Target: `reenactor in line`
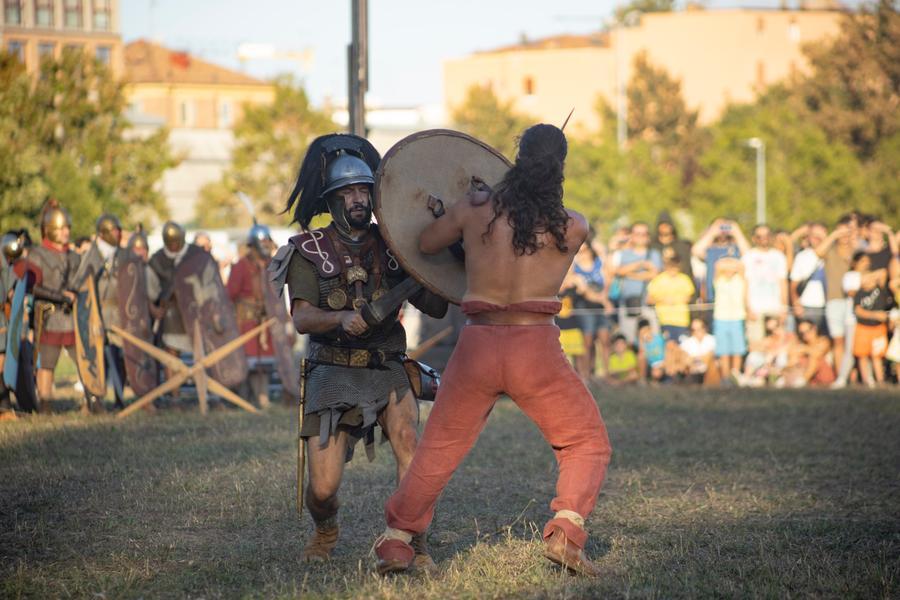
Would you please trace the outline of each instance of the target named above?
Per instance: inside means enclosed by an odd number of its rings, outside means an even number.
[[[269,285],[265,273],[274,249],[274,244],[268,227],[254,223],[248,235],[247,252],[231,269],[226,288],[229,297],[235,305],[238,327],[241,334],[254,328],[267,318],[264,286]],[[251,392],[261,408],[267,408],[270,403],[268,391],[269,373],[265,367],[274,363],[275,349],[270,330],[264,330],[259,336],[250,340],[244,347],[250,370],[248,379]]]
[[[78,270],[80,258],[69,246],[71,223],[69,213],[52,198],[46,203],[41,215],[42,244],[31,249],[28,257],[29,269],[35,272],[34,295],[34,342],[38,359],[36,380],[41,412],[49,412],[49,399],[52,392],[54,371],[63,348],[74,360],[75,352],[75,338],[72,311],[75,298],[75,276]],[[86,401],[82,405],[82,412],[88,412],[90,407]]]
[[[183,227],[172,221],[168,221],[164,224],[162,232],[163,246],[151,256],[147,264],[147,292],[150,303],[150,310],[154,321],[153,330],[155,343],[172,354],[177,356],[180,352],[192,352],[192,347],[190,337],[185,329],[181,313],[178,304],[175,300],[175,273],[178,265],[188,257],[203,250],[196,245],[186,243],[186,233]],[[173,396],[178,397],[176,391]]]
[[[104,214],[96,221],[96,237],[88,250],[83,255],[75,282],[80,289],[85,277],[91,276],[95,278],[97,298],[105,331],[104,353],[106,378],[114,390],[116,408],[124,407],[123,399],[125,380],[125,368],[123,342],[120,336],[109,329],[111,325],[120,327],[122,323],[120,317],[120,303],[118,289],[120,266],[128,253],[127,249],[121,247],[122,229],[119,219],[112,214]]]
[[[131,252],[139,257],[144,263],[148,262],[150,258],[148,240],[146,234],[144,233],[142,225],[139,224],[135,230],[130,236],[127,243],[127,249]]]

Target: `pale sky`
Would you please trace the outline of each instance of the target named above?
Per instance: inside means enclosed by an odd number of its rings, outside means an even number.
[[[370,86],[367,102],[396,106],[411,106],[442,102],[442,61],[517,42],[523,34],[531,39],[564,33],[586,33],[598,30],[618,3],[610,0],[369,0]],[[122,32],[125,43],[140,38],[151,38],[173,49],[184,50],[217,64],[241,70],[236,51],[240,43],[266,43],[284,51],[313,50],[314,58],[310,69],[301,76],[314,102],[319,103],[325,98],[346,99],[347,78],[346,65],[350,31],[350,0],[125,0],[121,0]],[[301,77],[300,65],[286,61],[256,60],[247,62],[244,71],[264,79],[286,71]],[[741,5],[776,5],[776,1],[752,0]],[[726,5],[718,1],[706,3],[710,6]]]

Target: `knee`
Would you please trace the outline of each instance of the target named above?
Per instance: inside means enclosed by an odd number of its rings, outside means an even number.
[[[396,428],[390,433],[392,444],[398,457],[406,457],[411,458],[416,449],[417,443],[417,433],[415,428],[410,424],[406,424]]]
[[[309,505],[321,510],[326,509],[332,509],[336,510],[338,506],[338,500],[337,496],[338,486],[329,482],[311,482],[307,489],[306,498]]]

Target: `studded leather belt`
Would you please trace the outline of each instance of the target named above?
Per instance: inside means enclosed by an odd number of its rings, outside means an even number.
[[[406,357],[404,352],[389,352],[378,350],[355,349],[315,344],[311,344],[308,354],[308,360],[313,363],[357,368],[382,368],[385,363],[390,361],[401,362]]]

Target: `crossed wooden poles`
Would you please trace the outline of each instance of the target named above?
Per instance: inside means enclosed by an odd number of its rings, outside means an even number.
[[[194,327],[194,364],[189,367],[177,357],[131,334],[120,327],[111,325],[109,329],[151,356],[174,372],[172,377],[131,404],[116,416],[120,419],[125,418],[164,394],[176,390],[189,378],[193,378],[196,386],[201,413],[205,414],[208,408],[207,393],[211,392],[249,412],[258,413],[257,409],[225,386],[206,374],[206,369],[212,366],[276,322],[276,318],[271,318],[206,355],[197,322]]]

